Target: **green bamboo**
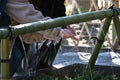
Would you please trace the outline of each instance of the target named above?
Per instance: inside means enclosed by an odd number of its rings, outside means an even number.
[[[98,39],[102,41],[102,43],[97,42],[91,56],[89,61],[86,67],[85,71],[84,76],[86,76],[90,75],[90,73],[94,66],[97,58],[102,45],[104,41],[106,35],[108,31],[111,21],[112,17],[108,17],[110,18],[106,18],[105,22],[101,31],[100,36],[99,34]]]
[[[1,80],[9,80],[9,60],[8,62],[9,58],[9,39],[8,38],[6,39],[2,39],[1,42],[1,49],[2,47],[1,52],[1,60],[6,60],[3,62],[1,62],[1,73],[2,77],[1,75]]]
[[[114,14],[113,20],[115,27],[116,32],[119,42],[120,40],[120,23],[119,18],[117,12],[115,12],[115,16]]]
[[[111,17],[113,14],[113,10],[109,9],[104,10],[100,11],[89,12],[81,14],[78,14],[70,16],[62,17],[49,20],[45,21],[40,21],[31,23],[23,24],[17,26],[13,26],[11,27],[16,27],[16,28],[11,30],[10,32],[9,29],[0,29],[0,39],[3,39],[2,41],[2,52],[1,59],[8,59],[9,57],[9,43],[8,39],[4,39],[2,38],[9,38],[7,37],[11,36],[11,34],[15,36],[18,35],[24,34],[26,33],[30,33],[32,32],[44,30],[57,27],[71,24],[75,23],[84,22],[97,19],[102,19],[107,17]],[[97,43],[92,56],[90,60],[88,65],[90,66],[90,68],[88,67],[86,69],[86,73],[89,73],[89,69],[90,71],[93,67],[95,63],[96,59],[98,55],[98,53],[100,49],[102,44]],[[1,71],[2,76],[2,80],[9,80],[9,63],[1,63],[1,67],[2,73]],[[107,18],[103,27],[104,32],[107,32],[109,25],[111,21],[111,18]],[[99,37],[100,40],[104,40],[104,36],[105,37],[102,32],[101,35]],[[117,9],[119,13],[120,13],[120,9]],[[106,36],[106,33],[104,33],[105,34]]]
[[[0,29],[0,39],[5,38],[9,36],[12,36],[10,35],[12,32],[12,35],[20,35],[22,34],[29,33],[33,32],[38,31],[44,30],[57,27],[62,26],[63,26],[75,23],[84,22],[97,19],[101,19],[112,16],[113,14],[113,10],[109,9],[105,9],[107,10],[96,11],[83,13],[81,14],[77,14],[69,16],[62,17],[56,18],[50,20],[44,21],[40,21],[31,23],[23,24],[16,26],[12,26],[15,27],[16,27],[16,29],[12,29],[11,32],[10,34],[10,31],[7,30],[9,29]],[[120,12],[120,9],[118,9],[118,12]]]

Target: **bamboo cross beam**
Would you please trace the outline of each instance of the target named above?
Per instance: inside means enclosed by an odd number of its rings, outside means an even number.
[[[77,14],[69,16],[61,17],[48,20],[44,21],[33,22],[33,23],[22,24],[15,26],[11,26],[16,28],[9,30],[11,29],[3,28],[5,29],[0,29],[0,39],[3,39],[8,37],[12,35],[9,34],[13,33],[11,34],[17,36],[15,35],[19,35],[28,33],[32,33],[32,32],[44,30],[57,27],[63,26],[71,24],[76,23],[84,22],[97,19],[103,19],[107,17],[111,17],[112,16],[114,12],[113,11],[115,10],[109,9],[105,9],[107,10],[96,11],[83,13],[81,14]],[[117,10],[120,14],[120,9],[118,9]]]

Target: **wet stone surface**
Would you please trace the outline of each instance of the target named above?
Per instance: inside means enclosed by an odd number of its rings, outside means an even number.
[[[63,52],[65,53],[58,52],[58,53],[54,61],[54,64],[52,65],[56,66],[57,64],[57,67],[62,67],[73,64],[78,63],[83,64],[87,64],[90,58],[91,54],[92,53],[78,52]],[[111,52],[103,52],[99,53],[96,63],[96,65],[100,65],[111,66],[120,66],[120,54],[119,53]]]

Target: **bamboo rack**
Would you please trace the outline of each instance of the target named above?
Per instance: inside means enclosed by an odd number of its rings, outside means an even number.
[[[116,27],[114,27],[118,30],[120,30],[118,26],[119,21],[118,16],[120,14],[120,9],[113,10],[111,9],[105,9],[107,10],[96,11],[83,13],[81,14],[77,14],[69,16],[61,17],[53,19],[52,19],[45,21],[40,21],[31,23],[23,24],[15,26],[11,26],[16,28],[12,28],[10,29],[4,28],[0,29],[0,38],[2,41],[2,47],[1,54],[2,52],[1,56],[2,55],[1,59],[5,60],[9,60],[9,45],[8,47],[9,43],[7,42],[9,42],[8,38],[11,36],[15,36],[24,34],[28,33],[32,33],[32,32],[44,30],[57,27],[71,24],[76,23],[84,22],[97,19],[102,19],[106,18],[105,24],[104,24],[103,28],[107,34],[107,31],[109,27],[110,21],[111,23],[111,20],[112,16]],[[90,68],[87,67],[85,71],[87,75],[88,74],[89,74],[91,69],[93,68],[98,55],[100,49],[102,44],[97,43],[94,50],[93,51],[93,55],[92,55],[88,64],[88,65]],[[2,80],[9,80],[9,63],[7,62],[5,63],[0,63],[2,64],[1,68],[2,70],[1,74],[2,72]],[[103,33],[101,33],[99,37],[100,40],[104,40],[105,35],[104,37]],[[114,14],[116,10],[119,14],[115,15]],[[120,37],[118,35],[118,37],[120,41]],[[118,32],[117,30],[118,34],[120,34],[119,31]],[[8,67],[5,67],[6,66]]]
[[[15,26],[12,27],[16,27],[16,28],[9,30],[11,29],[7,29],[3,28],[5,29],[0,29],[0,39],[6,38],[10,36],[11,32],[13,36],[14,35],[16,35],[14,36],[28,33],[32,33],[32,32],[44,30],[57,27],[71,24],[76,23],[84,22],[97,19],[103,19],[107,17],[111,17],[113,14],[113,10],[111,9],[105,9],[107,10],[96,11],[83,13],[81,14],[77,14],[69,16],[62,17],[56,18],[50,20],[44,21],[40,21],[31,23],[23,24]],[[117,10],[120,14],[120,9],[118,9]]]

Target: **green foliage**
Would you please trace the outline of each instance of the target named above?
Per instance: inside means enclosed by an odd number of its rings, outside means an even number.
[[[78,74],[73,78],[71,77],[65,76],[65,80],[118,80],[116,76],[117,75],[107,76],[103,76],[103,74],[101,72],[95,71],[93,72],[92,72],[90,76],[87,76],[85,77]],[[60,78],[56,77],[54,78],[48,75],[43,74],[45,75],[41,74],[43,75],[37,76],[38,77],[33,80],[62,80]]]
[[[98,72],[99,71],[94,71],[93,74],[92,72],[90,76],[80,76],[78,75],[74,77],[76,78],[72,78],[66,77],[66,80],[117,80],[117,79],[116,75],[108,76],[103,76],[102,73]]]
[[[41,74],[37,76],[33,79],[36,80],[53,80],[53,78],[51,76],[43,74]]]

